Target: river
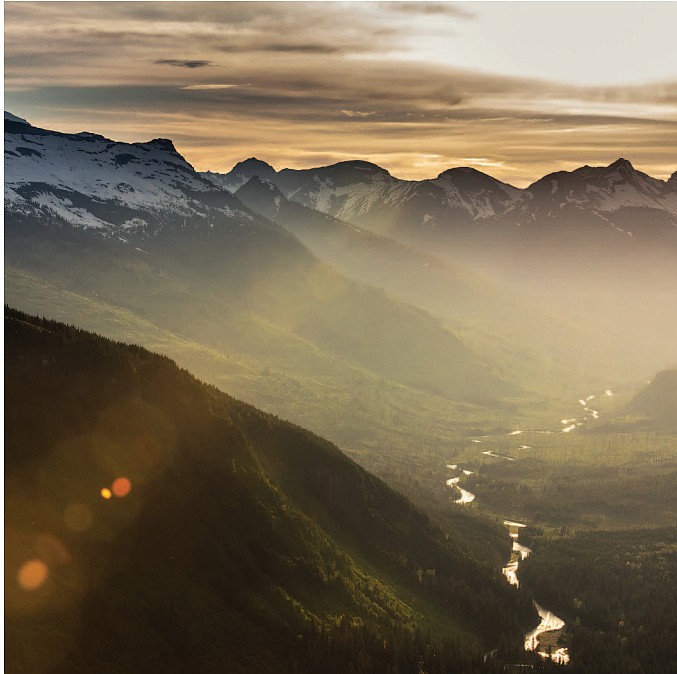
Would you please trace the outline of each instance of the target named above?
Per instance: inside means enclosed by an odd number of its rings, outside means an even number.
[[[541,657],[550,658],[557,664],[565,665],[569,663],[570,657],[567,649],[559,646],[558,635],[553,634],[554,639],[548,639],[548,644],[541,643],[540,637],[549,632],[555,632],[563,629],[565,625],[564,621],[553,613],[535,602],[534,603],[541,620],[538,626],[524,635],[524,650],[537,652]],[[508,529],[512,542],[512,551],[510,560],[502,571],[509,583],[519,588],[518,570],[520,562],[527,558],[531,553],[531,549],[519,542],[519,532],[528,525],[519,522],[504,520],[504,524]],[[475,500],[475,495],[459,486],[462,475],[472,475],[473,471],[461,468],[458,464],[447,464],[447,469],[461,474],[447,479],[446,484],[449,488],[459,490],[460,498],[454,500],[455,504],[464,505]],[[497,458],[510,458],[496,455],[490,452],[482,452]]]
[[[524,648],[528,651],[534,651],[544,658],[550,658],[554,663],[565,665],[571,660],[567,649],[558,644],[559,633],[565,626],[565,622],[550,611],[534,601],[535,607],[541,619],[539,625],[524,635]],[[520,562],[527,558],[532,552],[528,547],[519,543],[519,531],[527,526],[523,523],[505,520],[504,525],[508,527],[512,543],[511,558],[502,571],[509,583],[519,588],[518,570]],[[571,433],[590,419],[599,420],[599,411],[590,407],[590,403],[596,396],[592,394],[577,400],[586,414],[582,419],[578,418],[562,419],[561,424],[565,427],[559,429],[559,433]],[[459,473],[446,481],[447,487],[458,490],[460,497],[452,502],[462,506],[475,500],[476,496],[459,485],[463,475],[467,476],[473,474],[471,470],[461,468],[458,464],[447,464],[447,469]],[[515,458],[489,450],[481,451],[484,456],[506,461],[515,461]],[[492,436],[486,435],[469,438],[471,442],[479,444]],[[520,429],[507,433],[508,436],[518,436],[527,431]],[[613,396],[613,392],[607,388],[603,395],[607,397]],[[519,450],[531,449],[530,445],[520,445]],[[546,430],[533,432],[552,433],[557,431]],[[552,633],[547,637],[543,636]]]
[[[462,476],[460,475],[447,479],[446,483],[447,486],[453,489],[457,489],[460,495],[459,498],[452,501],[457,504],[464,505],[470,503],[475,500],[475,495],[469,491],[462,488],[458,484]],[[459,472],[466,476],[473,474],[473,471],[460,468],[457,464],[447,464],[447,469]]]
[[[565,665],[569,663],[570,657],[567,648],[561,647],[554,648],[551,644],[542,644],[539,638],[545,633],[561,630],[565,627],[565,622],[553,613],[534,601],[534,605],[541,619],[538,626],[524,635],[524,648],[528,651],[534,651],[544,658],[550,657],[554,663]],[[531,549],[518,542],[519,531],[527,526],[525,524],[511,521],[503,521],[508,528],[512,541],[512,552],[510,561],[502,570],[508,581],[519,588],[519,579],[517,574],[520,562],[528,557],[532,553]]]

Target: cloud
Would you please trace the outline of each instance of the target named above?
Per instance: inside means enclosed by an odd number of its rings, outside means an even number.
[[[284,52],[295,52],[305,54],[335,54],[345,52],[346,48],[338,45],[327,43],[305,43],[291,42],[287,43],[273,42],[271,43],[263,43],[251,49],[254,51]]]
[[[159,65],[166,65],[192,69],[201,68],[213,65],[212,61],[204,60],[181,60],[165,58],[166,59],[158,59],[153,61],[154,64]]]
[[[404,0],[398,1],[380,3],[383,7],[391,11],[413,14],[434,15],[442,15],[465,19],[470,19],[474,17],[474,14],[452,3],[446,2],[412,2]]]
[[[362,111],[341,109],[340,112],[347,116],[351,118],[365,118],[370,116],[375,113]]]
[[[639,166],[646,157],[646,169],[675,164],[670,154],[677,127],[677,82],[667,82],[630,87],[585,87],[455,68],[431,58],[423,60],[411,51],[412,40],[426,38],[428,29],[448,32],[451,20],[469,18],[453,3],[308,3],[266,2],[146,3],[82,2],[75,13],[68,2],[12,3],[6,5],[5,83],[7,105],[23,117],[64,130],[90,130],[123,140],[141,140],[159,136],[172,137],[190,161],[203,169],[227,169],[244,156],[259,155],[276,165],[299,167],[314,157],[373,158],[404,178],[436,174],[465,157],[478,166],[496,166],[500,179],[524,183],[539,175],[541,165],[553,169],[553,158],[581,164],[607,160],[606,148],[613,148],[609,161],[626,154]],[[168,58],[172,53],[191,58]]]
[[[181,87],[182,90],[195,91],[214,91],[234,88],[246,86],[250,86],[250,84],[195,84]]]

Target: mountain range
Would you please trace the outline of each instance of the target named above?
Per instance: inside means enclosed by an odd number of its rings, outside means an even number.
[[[652,373],[674,362],[675,224],[675,180],[653,180],[621,160],[609,166],[551,174],[522,191],[472,169],[450,169],[431,181],[400,181],[373,163],[351,161],[317,169],[276,171],[269,164],[250,158],[225,174],[197,173],[167,138],[141,143],[119,143],[89,132],[72,134],[42,129],[6,112],[5,125],[5,287],[7,300],[24,309],[70,319],[111,336],[156,346],[214,384],[305,425],[341,444],[373,470],[380,470],[411,443],[422,417],[433,443],[442,443],[491,409],[500,411],[496,424],[514,423],[514,411],[527,400],[553,399],[583,382],[607,385]]]
[[[60,264],[53,279],[97,296],[115,296],[115,303],[137,301],[141,311],[157,320],[158,312],[176,328],[178,316],[166,316],[164,298],[187,316],[205,312],[188,329],[191,336],[213,334],[217,342],[238,328],[233,322],[221,331],[221,325],[233,312],[273,324],[289,335],[299,349],[308,341],[369,368],[382,375],[449,396],[492,397],[508,390],[459,340],[424,314],[357,285],[312,257],[299,242],[281,227],[255,214],[233,195],[218,188],[193,170],[168,141],[161,139],[139,144],[119,144],[90,134],[64,134],[43,130],[10,119],[6,126],[6,263],[43,274],[51,264],[47,241],[68,256],[75,252],[63,242],[78,238],[78,261]],[[99,256],[124,268],[117,271],[127,277],[111,284],[97,282],[95,274],[65,280],[64,270],[81,267],[83,247],[89,247],[88,262]],[[132,280],[125,267],[151,273],[152,299],[164,305],[154,310],[153,303],[117,297],[122,287]],[[256,336],[247,331],[230,347],[244,351],[267,349],[263,332]],[[438,354],[441,363],[453,358],[453,367],[441,369],[427,365],[420,345]],[[167,280],[152,270],[165,265],[175,284],[172,288],[157,288]],[[214,312],[222,314],[218,320],[208,315]]]
[[[536,537],[567,537],[566,529],[538,530],[551,516],[592,526],[597,512],[629,511],[651,491],[655,504],[671,492],[666,462],[660,490],[652,490],[653,469],[670,445],[655,433],[674,430],[677,314],[677,176],[661,182],[635,169],[625,160],[548,175],[522,190],[470,168],[451,168],[432,180],[402,181],[370,162],[357,161],[304,170],[280,169],[252,158],[225,174],[197,172],[168,139],[123,144],[96,134],[52,132],[5,112],[6,598],[7,671],[37,674],[161,671],[296,673],[479,672],[485,674],[544,664],[536,653],[524,654],[524,634],[537,620],[527,584],[518,591],[500,576],[512,545],[497,513],[526,522]],[[657,370],[663,370],[628,403],[626,393]],[[573,633],[572,654],[578,646],[578,621],[563,614]],[[581,404],[592,417],[569,419]]]
[[[451,168],[433,179],[417,181],[397,179],[380,166],[364,161],[347,161],[329,166],[301,170],[285,169],[278,171],[264,161],[253,158],[240,162],[229,173],[195,172],[168,139],[159,138],[146,143],[118,143],[92,133],[67,134],[41,129],[10,113],[5,113],[6,205],[15,210],[37,207],[64,216],[72,225],[96,228],[116,227],[126,231],[145,224],[133,218],[142,212],[148,225],[169,214],[183,216],[206,215],[205,204],[225,212],[238,212],[238,203],[229,197],[254,177],[273,183],[286,198],[327,215],[378,232],[462,231],[470,227],[481,229],[490,223],[496,232],[506,228],[543,229],[543,218],[583,213],[595,219],[595,226],[610,234],[640,238],[661,233],[674,242],[677,229],[677,171],[665,182],[635,169],[629,161],[621,158],[605,167],[585,166],[570,172],[560,171],[545,176],[524,189],[515,188],[473,168]],[[97,215],[104,203],[109,208],[104,218]],[[93,200],[86,206],[77,203],[82,196]]]
[[[675,244],[677,227],[677,172],[667,181],[655,179],[636,169],[626,159],[620,159],[605,167],[582,167],[571,172],[561,171],[547,175],[524,189],[515,188],[475,169],[466,167],[446,170],[434,179],[415,181],[397,179],[379,166],[363,161],[348,161],[329,166],[302,170],[281,169],[278,173],[271,165],[254,158],[238,163],[228,174],[202,173],[206,178],[234,193],[255,177],[271,182],[288,198],[308,207],[379,233],[389,233],[409,241],[427,231],[443,236],[468,237],[475,231],[498,234],[517,229],[532,235],[543,234],[544,218],[562,223],[585,214],[591,221],[586,225],[618,239],[620,234],[636,237],[648,237],[656,234],[656,228]]]

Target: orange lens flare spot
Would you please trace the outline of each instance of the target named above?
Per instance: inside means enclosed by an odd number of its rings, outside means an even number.
[[[47,579],[49,574],[49,570],[45,563],[38,559],[33,559],[24,563],[19,569],[17,576],[17,580],[22,589],[27,590],[35,590],[41,587]]]
[[[112,491],[115,496],[121,498],[127,496],[130,492],[132,487],[131,482],[128,478],[124,477],[119,477],[113,482],[112,487]]]
[[[112,493],[110,489],[103,487],[100,492],[101,496],[105,499],[109,499],[112,497]]]

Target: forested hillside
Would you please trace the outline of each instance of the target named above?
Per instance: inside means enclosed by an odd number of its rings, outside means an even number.
[[[481,651],[499,642],[519,644],[520,624],[534,620],[529,601],[505,585],[498,573],[471,560],[426,517],[327,442],[198,382],[165,358],[56,323],[6,309],[6,612],[6,672],[88,672],[105,662],[106,672],[170,671],[239,672],[391,672],[498,671],[497,665],[482,665]]]
[[[613,672],[617,674],[669,674],[677,672],[677,644],[674,638],[674,627],[677,622],[677,530],[673,527],[631,531],[587,532],[552,540],[537,538],[538,552],[527,559],[521,572],[521,579],[566,620],[571,631],[572,674],[591,674],[599,672]]]

